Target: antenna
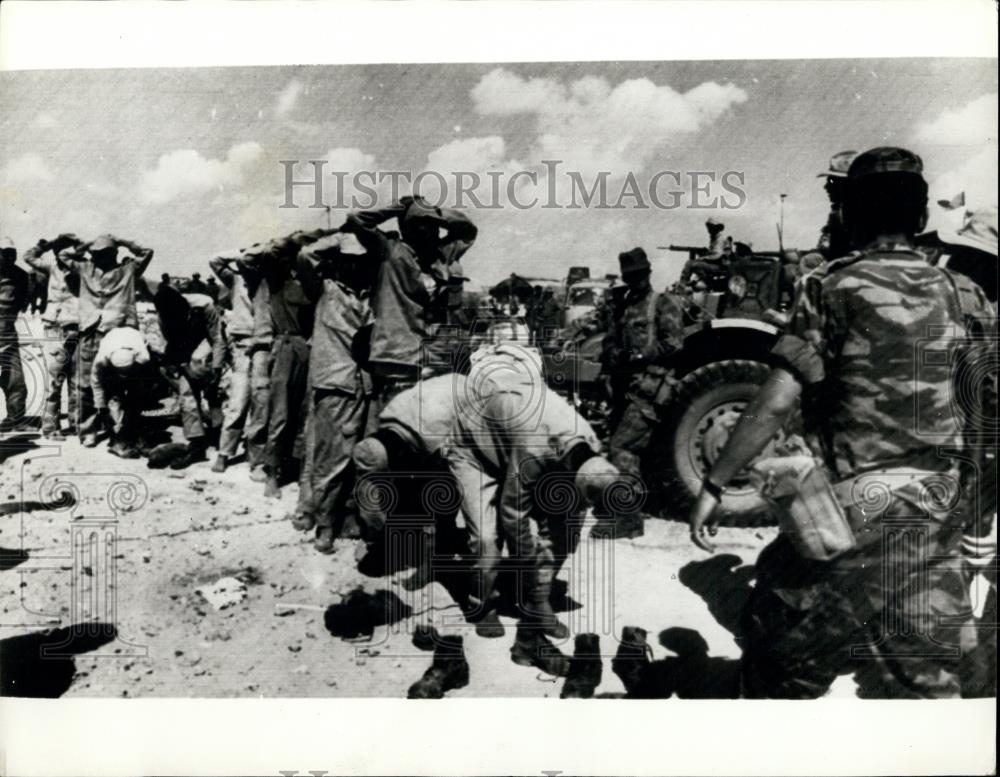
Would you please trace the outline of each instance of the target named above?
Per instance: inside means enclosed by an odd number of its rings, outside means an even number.
[[[777,226],[779,249],[782,253],[784,252],[783,243],[784,213],[784,204],[787,194],[782,192],[779,196],[780,204],[780,209],[779,224]]]

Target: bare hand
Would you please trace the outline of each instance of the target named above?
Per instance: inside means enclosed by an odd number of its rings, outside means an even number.
[[[718,500],[703,489],[699,495],[689,517],[690,535],[692,542],[702,549],[710,553],[715,552],[715,546],[709,542],[706,536],[714,536],[716,532],[716,522],[712,518],[719,504]]]

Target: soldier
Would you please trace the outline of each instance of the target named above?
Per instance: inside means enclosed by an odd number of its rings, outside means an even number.
[[[150,354],[142,334],[136,329],[129,327],[114,328],[103,337],[94,360],[91,378],[95,407],[107,430],[109,439],[108,451],[122,458],[137,458],[147,452],[147,444],[140,427],[143,397],[150,385]]]
[[[266,294],[266,285],[258,282],[252,287],[238,270],[239,252],[230,255],[222,254],[210,259],[210,267],[229,291],[231,308],[226,327],[231,368],[229,389],[225,406],[218,455],[212,469],[216,473],[225,472],[229,459],[235,456],[241,438],[245,436],[247,459],[252,474],[262,470],[267,431],[267,391],[270,338],[255,334],[255,298]],[[266,305],[262,305],[263,313],[267,314]]]
[[[445,458],[460,487],[462,515],[468,532],[469,552],[474,562],[474,579],[465,611],[483,637],[500,637],[504,632],[496,612],[494,584],[502,542],[522,573],[516,602],[521,618],[511,652],[514,663],[537,666],[553,674],[564,675],[569,665],[544,637],[567,639],[570,630],[557,619],[551,604],[552,585],[562,564],[574,549],[585,499],[602,506],[607,488],[618,485],[618,471],[599,455],[601,445],[589,424],[532,370],[483,370],[483,380],[470,376],[470,404],[456,415],[453,432],[445,448]],[[566,498],[567,482],[581,499]]]
[[[20,346],[16,326],[17,316],[28,306],[29,284],[28,273],[16,266],[17,254],[16,248],[10,238],[0,240],[0,388],[3,392],[6,406],[6,416],[0,424],[0,432],[20,431],[25,429],[24,418],[27,393],[20,353]]]
[[[369,255],[379,266],[372,293],[374,321],[369,365],[375,384],[376,413],[396,394],[414,385],[421,376],[423,365],[422,350],[432,330],[432,324],[446,320],[448,305],[454,295],[454,278],[463,278],[459,260],[476,240],[477,228],[465,215],[456,210],[432,207],[420,198],[403,197],[398,204],[382,209],[349,213],[342,230],[356,234]],[[377,227],[392,218],[398,219],[400,236],[395,238]]]
[[[733,248],[733,242],[730,236],[725,235],[725,225],[714,217],[709,217],[705,223],[709,238],[708,250],[703,259],[707,261],[720,260],[728,257],[732,254]]]
[[[61,260],[59,254],[66,248],[78,245],[82,242],[73,235],[64,234],[50,241],[43,239],[25,252],[24,259],[32,267],[46,276],[48,285],[47,302],[42,318],[45,336],[45,355],[48,384],[41,431],[43,435],[52,439],[63,439],[60,423],[63,384],[67,389],[67,405],[70,434],[76,434],[79,426],[78,407],[79,278],[71,265]]]
[[[80,279],[79,315],[80,325],[78,387],[79,431],[82,446],[93,447],[97,444],[97,417],[95,412],[91,382],[93,364],[101,338],[112,329],[123,326],[138,328],[136,305],[136,284],[153,258],[153,251],[134,242],[117,238],[111,235],[102,235],[91,242],[78,245],[65,250],[59,257],[66,263],[71,263]],[[119,250],[125,248],[131,255],[119,256]]]
[[[654,292],[650,283],[651,268],[644,251],[637,248],[619,255],[622,277],[628,287],[611,331],[605,341],[605,350],[602,359],[606,371],[621,385],[628,381],[624,399],[621,420],[613,431],[609,445],[611,463],[621,472],[641,479],[641,456],[648,446],[654,429],[660,420],[660,409],[669,401],[673,383],[670,359],[682,345],[683,333],[682,310],[674,294]],[[591,532],[593,537],[637,537],[643,534],[641,514],[621,515],[617,525],[603,517]]]
[[[307,395],[309,360],[309,339],[313,329],[315,305],[304,293],[295,271],[296,258],[300,249],[326,235],[324,231],[309,232],[300,231],[246,251],[238,262],[248,281],[267,284],[268,290],[268,307],[273,328],[273,338],[270,354],[270,377],[267,438],[264,457],[264,469],[266,474],[265,497],[276,498],[280,496],[280,477],[287,470],[290,458],[302,460],[304,453],[304,428],[307,409]]]
[[[912,697],[957,697],[959,653],[948,651],[969,615],[969,598],[960,576],[959,549],[964,524],[974,518],[960,493],[954,459],[939,451],[964,449],[962,412],[956,406],[951,364],[977,319],[995,332],[996,319],[976,284],[929,265],[912,241],[926,222],[927,187],[919,157],[905,149],[882,147],[858,155],[849,166],[843,200],[844,225],[859,251],[815,269],[800,285],[789,326],[772,351],[778,365],[744,413],[704,483],[690,517],[692,541],[710,551],[705,532],[724,486],[764,448],[801,401],[809,449],[823,463],[804,476],[789,513],[819,525],[819,534],[794,531],[781,535],[762,552],[757,564],[757,582],[742,619],[744,693],[748,696],[810,698],[824,695],[854,649],[867,646]],[[840,538],[825,551],[812,540]]]
[[[225,347],[220,320],[213,302],[206,294],[182,294],[170,286],[162,286],[157,290],[154,301],[166,347],[161,357],[161,371],[174,390],[179,400],[183,431],[188,443],[187,452],[170,463],[171,469],[181,469],[204,460],[210,440],[222,425],[222,412],[219,397],[219,383],[225,363]]]
[[[292,522],[296,529],[307,531],[316,526],[315,548],[322,553],[332,553],[337,533],[357,538],[358,528],[346,513],[353,480],[351,456],[355,443],[365,435],[371,391],[370,380],[355,360],[354,348],[359,332],[371,322],[368,296],[370,265],[358,240],[351,234],[334,234],[305,247],[297,257],[297,273],[305,294],[317,304],[312,340],[308,382],[309,406],[306,424],[305,458],[299,481],[299,500]]]
[[[851,150],[840,152],[831,157],[829,169],[816,177],[825,177],[825,189],[830,202],[830,211],[827,222],[822,229],[816,250],[827,260],[838,258],[847,254],[852,248],[847,231],[844,225],[841,212],[847,172],[853,160],[857,155],[856,151]],[[810,266],[810,262],[805,262],[806,269],[813,269],[814,265]]]

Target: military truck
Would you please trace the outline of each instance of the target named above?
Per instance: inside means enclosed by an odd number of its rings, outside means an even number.
[[[644,462],[646,481],[660,487],[665,515],[680,518],[685,517],[699,490],[702,479],[715,462],[743,409],[767,376],[770,366],[770,351],[780,333],[792,296],[794,269],[785,264],[790,252],[754,252],[746,246],[739,247],[732,257],[710,265],[716,270],[715,277],[705,278],[696,273],[686,286],[671,290],[680,297],[685,311],[684,345],[674,362],[677,385]],[[551,385],[568,393],[584,414],[594,419],[599,427],[607,417],[609,397],[599,370],[603,332],[596,332],[545,357],[546,371]],[[771,520],[766,503],[744,476],[738,476],[725,491],[719,513],[723,523],[753,525]],[[703,259],[703,248],[671,245],[670,250],[688,253],[688,262]],[[781,434],[763,454],[768,455],[781,440]]]

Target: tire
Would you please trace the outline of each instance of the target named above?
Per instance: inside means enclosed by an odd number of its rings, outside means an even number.
[[[700,490],[702,480],[721,449],[740,413],[766,379],[770,368],[761,362],[746,360],[724,360],[699,367],[684,377],[677,386],[662,431],[657,440],[654,458],[662,478],[664,506],[669,517],[685,520]],[[758,526],[776,523],[766,502],[742,477],[738,476],[724,494],[717,516],[721,525],[736,526]]]

